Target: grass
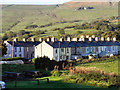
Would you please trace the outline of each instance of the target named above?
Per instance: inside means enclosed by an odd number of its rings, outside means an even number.
[[[17,65],[13,64],[12,65],[4,64],[2,66],[2,73],[4,76],[4,72],[21,72],[25,70],[35,70],[35,69],[34,65],[30,64]]]
[[[49,78],[50,82],[48,83],[47,84],[46,80],[41,80],[40,82],[40,86],[39,84],[38,86],[36,81],[21,81],[17,82],[17,87],[15,88],[97,88],[97,87],[82,85],[70,83],[66,83],[61,81],[63,79],[59,77],[53,77],[49,76],[51,77],[46,77],[44,78]],[[14,82],[9,82],[7,83],[6,84],[6,88],[14,88]],[[41,79],[43,78],[38,78]]]
[[[102,70],[106,72],[113,72],[117,74],[117,76],[119,72],[120,73],[119,71],[118,73],[118,68],[119,68],[118,64],[120,59],[116,59],[115,61],[110,61],[109,63],[109,60],[105,61],[95,62],[83,64],[78,65],[78,66],[83,67],[95,67]]]
[[[116,6],[101,6],[97,7],[96,5],[95,9],[91,10],[88,10],[74,11],[74,8],[65,8],[61,6],[60,8],[56,8],[56,6],[54,5],[49,6],[33,5],[14,5],[7,7],[2,10],[2,25],[3,33],[9,30],[7,29],[18,21],[21,21],[17,25],[10,29],[11,31],[28,30],[28,31],[33,30],[31,31],[38,30],[48,30],[48,33],[42,36],[48,36],[50,34],[54,33],[53,35],[57,32],[49,31],[54,28],[61,27],[61,28],[67,26],[76,24],[74,23],[68,23],[60,24],[62,23],[57,24],[47,27],[41,28],[29,29],[25,29],[25,27],[31,24],[35,24],[39,26],[40,25],[45,25],[51,23],[53,23],[64,20],[67,21],[81,20],[81,22],[79,23],[94,21],[92,20],[97,20],[98,18],[103,19],[101,18],[106,18],[112,16],[117,16],[118,14],[118,7]],[[56,17],[53,17],[52,14],[56,15]],[[70,32],[68,31],[70,30],[66,30],[66,33]],[[72,33],[75,31],[71,31]],[[4,4],[3,7],[5,7]]]

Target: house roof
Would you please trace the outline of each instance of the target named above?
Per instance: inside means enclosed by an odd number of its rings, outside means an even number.
[[[31,47],[35,45],[36,46],[42,42],[37,41],[33,42],[29,41],[23,42],[25,41],[16,41],[18,42],[14,42],[14,47]],[[13,42],[11,41],[7,41],[8,43],[12,45]]]
[[[65,41],[61,42],[57,41],[53,42],[45,42],[47,43],[53,47],[53,48],[57,48],[61,47],[59,48],[72,47],[83,47],[96,46],[120,46],[120,43],[116,41],[117,42],[111,41],[94,41],[88,42],[90,41],[83,41],[85,42],[81,41],[69,41],[71,42]]]

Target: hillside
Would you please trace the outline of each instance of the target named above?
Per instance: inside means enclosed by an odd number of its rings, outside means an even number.
[[[3,5],[2,8],[2,27],[3,33],[7,31],[14,31],[16,32],[20,30],[25,30],[29,31],[38,30],[46,30],[48,31],[46,35],[42,35],[45,36],[52,35],[56,33],[56,31],[52,31],[52,29],[57,28],[59,28],[74,25],[77,23],[89,22],[92,21],[99,20],[105,18],[107,18],[113,16],[117,16],[118,14],[118,9],[117,5],[110,5],[109,3],[105,3],[103,6],[103,3],[83,3],[70,2],[60,5]],[[95,9],[87,10],[79,10],[75,11],[75,9],[80,7],[83,6],[93,6],[94,8]],[[29,25],[38,25],[38,27],[30,29],[26,29],[27,26],[31,26]],[[67,32],[74,32],[74,30],[64,30]]]
[[[73,1],[65,3],[63,4],[66,5],[69,7],[74,7],[87,6],[115,6],[119,3],[113,2],[78,2],[74,0]]]

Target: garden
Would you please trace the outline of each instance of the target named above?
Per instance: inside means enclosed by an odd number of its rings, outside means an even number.
[[[118,61],[120,60],[119,56],[115,56],[111,57],[103,57],[103,58],[88,60],[90,59],[84,59],[73,62],[66,62],[68,61],[61,62],[57,62],[49,60],[49,58],[45,57],[36,58],[32,60],[33,62],[32,64],[14,65],[8,65],[6,64],[2,65],[3,70],[3,74],[5,74],[6,71],[13,72],[21,72],[25,70],[36,70],[42,72],[42,77],[40,77],[32,78],[32,81],[27,80],[25,81],[17,81],[17,83],[16,87],[15,86],[15,81],[7,82],[6,84],[6,88],[101,88],[105,89],[103,88],[115,89],[119,87],[120,87],[120,83],[119,82],[120,80],[118,72]],[[36,80],[40,80],[40,84],[38,86]],[[46,78],[50,79],[49,80],[49,83],[46,82]],[[50,64],[45,64],[48,63]],[[108,66],[110,67],[107,67]],[[41,80],[42,79],[44,80]]]

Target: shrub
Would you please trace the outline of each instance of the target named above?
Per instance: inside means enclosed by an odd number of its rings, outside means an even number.
[[[86,79],[83,77],[79,77],[76,79],[76,83],[81,83]]]
[[[52,70],[54,71],[51,71],[52,76],[57,77],[58,77],[62,74],[57,70]]]
[[[33,58],[32,61],[32,63],[35,63],[36,58]]]
[[[2,61],[8,61],[19,60],[25,60],[23,58],[19,57],[14,57],[12,58],[2,59]]]

